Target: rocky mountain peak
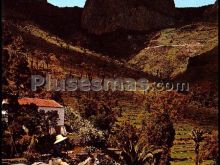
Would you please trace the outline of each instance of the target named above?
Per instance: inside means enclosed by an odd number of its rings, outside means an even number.
[[[136,31],[146,31],[168,27],[174,25],[173,17],[175,14],[175,5],[173,0],[137,0],[139,1],[133,0],[104,0],[106,1],[100,0],[87,0],[82,16],[82,20],[81,23],[83,28],[88,30],[90,33],[99,34],[116,31],[116,30],[121,29]]]

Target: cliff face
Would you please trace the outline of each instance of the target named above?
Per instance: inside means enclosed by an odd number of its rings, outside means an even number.
[[[146,31],[168,27],[174,24],[173,16],[175,15],[175,5],[173,0],[138,0],[140,1],[132,0],[104,0],[106,1],[100,0],[87,0],[82,16],[81,24],[84,29],[88,30],[88,32],[99,35],[109,32],[113,32],[119,29],[139,31]]]

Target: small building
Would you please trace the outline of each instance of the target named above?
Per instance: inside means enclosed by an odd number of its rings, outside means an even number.
[[[64,135],[66,135],[66,130],[64,124],[64,115],[65,115],[64,111],[64,107],[58,103],[56,101],[47,99],[31,98],[19,98],[18,101],[19,105],[27,105],[34,104],[38,107],[38,111],[42,110],[46,112],[51,111],[57,111],[59,117],[57,125],[58,127],[58,131],[56,131],[56,133],[60,133]],[[52,133],[55,132],[55,128],[51,128],[50,132]]]

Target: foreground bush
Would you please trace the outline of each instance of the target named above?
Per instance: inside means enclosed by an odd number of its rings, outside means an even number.
[[[65,109],[66,117],[66,123],[69,127],[70,129],[67,131],[74,133],[76,133],[80,139],[81,146],[82,145],[89,145],[99,147],[105,143],[105,137],[103,132],[95,128],[89,121],[84,119],[76,112],[74,112],[71,108],[67,108]]]

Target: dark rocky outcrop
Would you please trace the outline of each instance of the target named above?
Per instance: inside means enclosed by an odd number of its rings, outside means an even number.
[[[204,21],[207,22],[217,22],[218,14],[218,1],[216,1],[215,4],[208,5],[200,7],[196,7],[182,8],[176,8],[176,17],[175,15],[176,21],[176,25],[183,24],[187,24]]]
[[[113,32],[119,29],[138,31],[146,31],[164,28],[174,25],[173,17],[175,14],[175,5],[173,0],[131,0],[87,0],[82,16],[81,24],[84,29],[88,30],[88,32],[99,35],[104,33]]]
[[[183,80],[191,82],[200,80],[201,81],[203,80],[218,81],[218,45],[211,50],[206,52],[205,53],[198,56],[192,57],[189,58],[188,66],[186,72],[177,76],[176,79],[184,81]]]
[[[218,1],[216,1],[215,4],[211,5],[204,11],[203,15],[207,20],[216,21],[218,20]]]

